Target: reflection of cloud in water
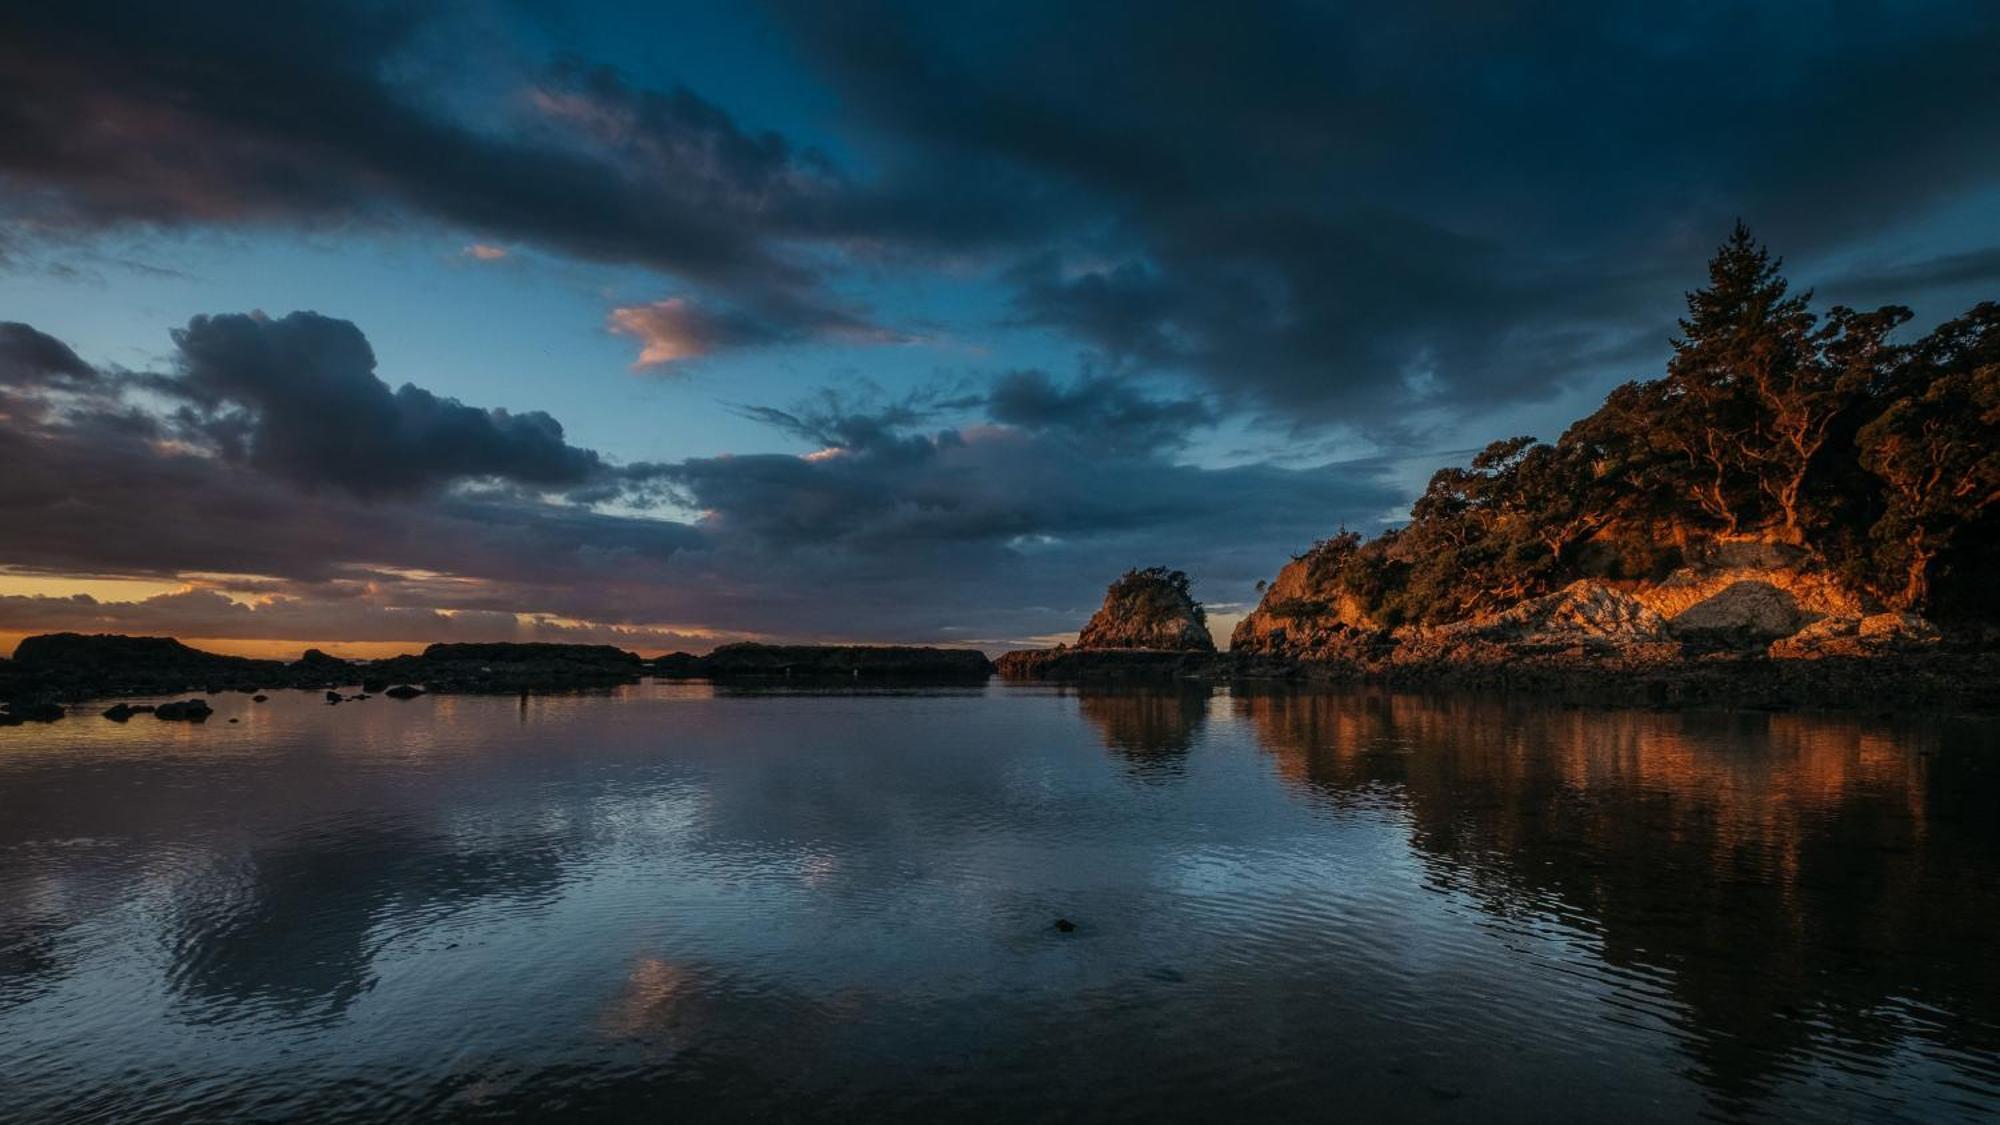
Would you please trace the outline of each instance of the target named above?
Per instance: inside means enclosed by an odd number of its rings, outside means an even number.
[[[476,848],[401,825],[369,824],[292,838],[249,854],[239,885],[227,892],[204,890],[183,896],[196,906],[179,920],[172,984],[187,999],[212,1005],[200,1018],[233,1019],[258,1014],[267,1007],[298,1016],[336,1017],[373,983],[373,958],[398,930],[434,921],[438,915],[486,898],[543,900],[559,885],[562,861],[556,844],[541,838],[514,838]]]
[[[1505,921],[1552,914],[1595,935],[1605,967],[1587,967],[1617,988],[1664,990],[1659,1016],[1677,1028],[1704,1084],[1726,1105],[1763,1095],[1779,1080],[1801,1078],[1830,1043],[1860,1044],[1882,1057],[1911,1035],[1987,1058],[2000,1048],[2000,963],[1982,926],[2000,911],[2000,890],[1984,877],[2000,841],[1991,812],[1967,816],[1966,802],[1994,797],[1992,779],[1964,776],[1965,764],[2000,750],[1969,726],[1956,754],[1913,753],[1912,732],[1861,719],[1791,714],[1667,714],[1518,707],[1479,699],[1274,692],[1241,693],[1233,700],[1288,783],[1313,799],[1341,807],[1390,803],[1408,811],[1413,844],[1440,890],[1465,895]]]
[[[1148,779],[1176,778],[1184,772],[1185,759],[1206,722],[1210,691],[1206,686],[1161,686],[1122,687],[1092,686],[1077,690],[1080,711],[1096,729],[1106,748],[1121,757],[1136,776]]]
[[[700,986],[689,969],[658,957],[644,957],[636,962],[627,976],[624,987],[604,1013],[601,1025],[607,1033],[623,1037],[664,1037],[675,1047],[680,1047],[682,1034],[692,1032],[699,1024],[699,1018],[689,1000],[700,1000]]]

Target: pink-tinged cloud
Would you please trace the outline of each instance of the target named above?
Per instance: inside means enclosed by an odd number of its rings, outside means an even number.
[[[510,255],[509,250],[504,246],[482,243],[474,243],[465,247],[461,254],[467,257],[483,262],[491,262],[507,259]]]
[[[642,350],[632,366],[636,370],[674,365],[729,349],[822,340],[857,346],[913,343],[917,338],[873,325],[850,312],[791,300],[768,301],[753,309],[699,305],[685,297],[674,297],[646,304],[616,307],[607,316],[607,327],[610,332],[638,339]]]
[[[677,297],[648,304],[614,308],[609,315],[609,329],[614,333],[633,337],[640,341],[641,351],[633,365],[635,369],[666,365],[708,354],[714,347],[702,332],[695,312],[685,299]]]

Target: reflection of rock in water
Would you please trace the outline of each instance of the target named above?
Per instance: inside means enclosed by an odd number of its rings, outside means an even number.
[[[1143,776],[1176,776],[1182,772],[1185,757],[1206,720],[1210,689],[1203,687],[1154,686],[1085,688],[1078,692],[1080,711],[1096,728],[1107,748],[1121,756],[1134,771]]]
[[[1568,711],[1464,699],[1272,692],[1235,699],[1285,778],[1315,799],[1348,805],[1391,800],[1408,811],[1414,845],[1437,885],[1507,919],[1556,913],[1595,932],[1604,962],[1659,982],[1700,1080],[1726,1105],[1759,1096],[1808,1065],[1808,1051],[1833,1040],[1886,1058],[1897,1041],[1917,1035],[1977,1058],[2000,1049],[2000,961],[1983,926],[2000,912],[2000,890],[1979,876],[2000,852],[2000,822],[1992,816],[2000,775],[1982,765],[2000,750],[1990,732],[1968,726],[1921,747],[1889,724],[1822,716]]]
[[[299,1014],[337,1015],[370,985],[373,960],[393,926],[385,924],[404,911],[435,911],[492,896],[540,896],[558,885],[561,862],[553,847],[537,840],[512,840],[503,847],[464,848],[445,838],[401,827],[370,826],[299,838],[251,854],[244,886],[232,893],[210,886],[189,895],[198,903],[182,920],[173,973],[173,985],[189,999],[230,1004],[268,1005]],[[239,1013],[224,1009],[215,1014],[227,1019]]]
[[[49,918],[23,917],[11,918],[0,914],[0,1007],[22,1002],[38,994],[59,979],[67,969],[63,939],[66,927],[59,921]]]
[[[699,1006],[704,991],[702,983],[689,969],[657,957],[644,957],[633,965],[624,987],[602,1017],[602,1026],[607,1033],[622,1037],[664,1037],[670,1046],[679,1046],[682,1039],[699,1027]]]

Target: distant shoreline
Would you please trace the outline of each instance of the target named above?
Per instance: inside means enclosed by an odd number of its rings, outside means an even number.
[[[704,657],[676,654],[651,660],[607,646],[532,644],[432,645],[421,653],[362,664],[311,652],[294,662],[262,661],[203,652],[167,638],[56,634],[27,645],[29,659],[0,661],[0,726],[60,718],[92,702],[181,694],[287,690],[327,691],[330,703],[352,698],[339,690],[359,686],[362,694],[520,694],[599,690],[652,679],[755,683],[868,684],[978,684],[996,674],[1007,681],[1081,685],[1233,684],[1290,687],[1373,685],[1397,689],[1516,694],[1557,703],[1620,707],[1997,713],[2000,705],[2000,655],[1977,647],[1800,660],[1721,654],[1707,658],[1641,659],[1628,652],[1584,646],[1503,647],[1414,661],[1387,650],[1340,659],[1304,660],[1258,653],[1072,648],[1016,651],[990,663],[976,650],[889,646],[726,646]]]

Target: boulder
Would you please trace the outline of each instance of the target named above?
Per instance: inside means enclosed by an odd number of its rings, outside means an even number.
[[[155,708],[154,713],[159,720],[176,721],[204,722],[212,715],[213,709],[206,701],[198,698],[192,698],[187,700],[162,704]]]
[[[382,694],[394,699],[405,700],[424,695],[423,689],[407,684],[402,684],[389,687]]]
[[[1186,573],[1158,567],[1129,571],[1110,586],[1103,603],[1078,634],[1078,649],[1137,649],[1210,652],[1215,648],[1202,606],[1191,595]]]
[[[1764,580],[1746,579],[1734,582],[1669,619],[1668,628],[1677,638],[1690,639],[1761,641],[1766,642],[1795,634],[1806,622],[1806,615],[1795,598],[1788,592]]]

